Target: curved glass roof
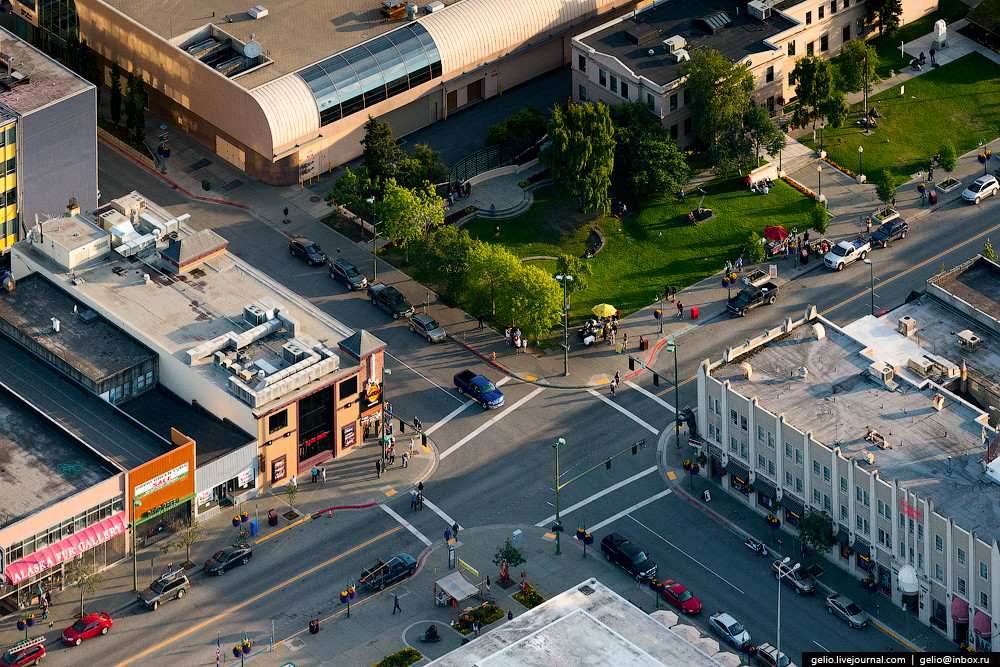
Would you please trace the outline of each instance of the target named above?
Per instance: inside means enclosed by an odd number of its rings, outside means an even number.
[[[308,85],[314,96],[320,112],[320,125],[324,126],[442,75],[441,59],[434,41],[423,26],[414,22],[306,68],[296,73]]]

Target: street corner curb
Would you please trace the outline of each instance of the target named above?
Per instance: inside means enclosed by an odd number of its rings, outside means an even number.
[[[448,337],[456,343],[471,353],[475,355],[501,372],[513,377],[523,380],[521,377],[509,370],[486,355],[480,352],[471,346],[455,337],[453,334],[449,333]]]
[[[418,559],[416,572],[414,574],[420,573],[423,563],[425,559],[433,550],[433,546],[427,546],[424,550]]]
[[[923,652],[921,649],[890,628],[880,621],[872,619],[872,625],[878,628],[915,652]]]

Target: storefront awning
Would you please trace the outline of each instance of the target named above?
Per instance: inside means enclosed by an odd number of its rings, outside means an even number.
[[[969,620],[969,605],[965,600],[957,596],[952,599],[951,612],[954,623],[959,624],[968,624]]]
[[[870,553],[871,549],[869,544],[865,541],[857,537],[853,546],[855,552],[860,556],[866,558],[870,558]]]
[[[973,620],[973,629],[976,636],[983,638],[990,638],[992,633],[990,616],[980,610],[976,610]]]
[[[29,556],[8,565],[4,571],[8,585],[15,585],[28,578],[66,561],[71,560],[77,555],[126,532],[128,524],[126,512],[120,512]]]
[[[719,459],[721,459],[723,455],[722,449],[717,445],[713,443],[709,442],[708,445],[708,453],[714,456]]]
[[[465,579],[461,572],[455,572],[435,582],[438,587],[442,589],[446,594],[458,601],[463,600],[479,593],[479,589]]]
[[[842,547],[848,545],[850,536],[849,530],[845,526],[841,525],[837,536],[838,542]]]
[[[802,501],[786,492],[785,492],[780,501],[782,507],[792,512],[801,517],[804,513],[804,505]]]
[[[753,483],[754,489],[758,492],[773,499],[776,499],[776,488],[773,482],[758,474]]]
[[[726,466],[726,471],[730,476],[734,476],[745,482],[749,482],[749,468],[744,464],[731,457],[730,458]]]

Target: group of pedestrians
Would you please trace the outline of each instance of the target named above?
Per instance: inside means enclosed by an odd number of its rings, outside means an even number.
[[[385,451],[385,468],[395,464],[396,453],[394,436],[390,436],[389,442],[386,446]],[[409,462],[413,455],[414,443],[414,439],[411,437],[408,444],[408,448],[401,453],[401,468],[407,468]],[[382,459],[380,458],[375,461],[376,475],[379,479],[384,470]],[[325,470],[323,470],[323,478],[325,484]],[[417,425],[420,422],[415,419]]]
[[[451,189],[446,199],[447,204],[449,207],[455,203],[459,198],[471,196],[471,183],[463,179],[461,179],[453,184]]]
[[[419,481],[417,488],[411,491],[411,511],[423,510],[423,483]]]
[[[325,486],[326,480],[326,469],[314,466],[311,470],[312,483],[316,483],[318,480]]]

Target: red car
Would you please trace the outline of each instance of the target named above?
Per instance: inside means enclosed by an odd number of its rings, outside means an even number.
[[[685,614],[690,615],[694,615],[702,612],[702,603],[689,591],[685,587],[673,580],[666,580],[661,587],[663,596],[665,600]]]
[[[79,646],[85,640],[93,637],[99,634],[104,635],[113,627],[113,622],[110,616],[105,612],[99,612],[85,615],[70,627],[63,631],[62,638],[66,644]]]
[[[19,643],[3,654],[0,658],[0,667],[24,667],[28,665],[38,665],[45,655],[45,648],[38,640],[27,640]]]

